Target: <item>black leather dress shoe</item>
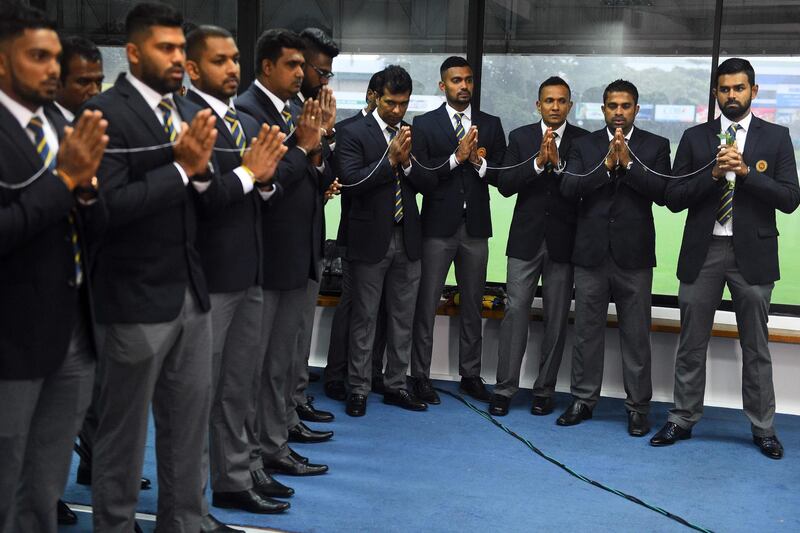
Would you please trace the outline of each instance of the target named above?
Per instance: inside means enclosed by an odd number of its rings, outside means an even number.
[[[502,395],[497,394],[493,394],[491,400],[489,409],[489,413],[494,416],[504,416],[508,414],[509,406],[510,402],[510,398]]]
[[[330,398],[339,401],[346,401],[347,397],[347,391],[344,382],[339,380],[336,380],[325,383],[324,388],[325,394]]]
[[[320,374],[316,372],[309,371],[309,382],[318,382],[320,379]]]
[[[691,429],[685,429],[672,422],[667,422],[650,440],[650,445],[657,447],[673,445],[678,440],[685,440],[691,438]]]
[[[201,533],[244,533],[244,530],[235,529],[230,527],[216,519],[213,515],[209,514],[201,518]]]
[[[346,407],[346,413],[352,417],[360,417],[366,415],[367,403],[367,398],[365,395],[357,394],[350,394],[347,400]]]
[[[633,411],[628,411],[628,432],[631,436],[638,437],[642,437],[650,432],[650,426],[647,415]]]
[[[759,448],[764,455],[772,459],[780,460],[784,454],[784,450],[782,445],[777,438],[777,436],[761,437],[753,436],[753,441]]]
[[[86,466],[80,465],[77,470],[76,477],[76,483],[81,485],[90,486],[91,484],[91,468]],[[140,490],[150,490],[152,486],[150,479],[143,477],[142,476],[140,484]]]
[[[385,386],[383,380],[383,374],[378,376],[373,376],[371,383],[371,392],[381,395],[385,394]]]
[[[427,410],[428,405],[424,402],[419,400],[406,390],[404,388],[396,391],[385,391],[383,402],[390,405],[395,405],[411,411],[422,411]]]
[[[260,496],[270,498],[288,498],[294,495],[295,491],[290,487],[284,485],[276,480],[262,469],[251,471],[251,477],[253,481],[253,490],[257,492]]]
[[[554,409],[554,401],[552,397],[538,396],[534,396],[531,408],[531,414],[538,416],[544,416],[552,413]]]
[[[289,442],[308,443],[317,443],[329,440],[333,437],[334,433],[331,431],[316,431],[309,428],[302,422],[289,429],[288,436]]]
[[[309,462],[308,458],[303,456],[290,447],[288,447],[290,453],[289,454],[291,457],[298,461],[306,464]]]
[[[57,505],[57,523],[60,525],[73,525],[77,523],[78,519],[77,515],[61,500],[58,500]]]
[[[571,426],[579,424],[583,421],[592,418],[592,410],[587,406],[575,398],[567,409],[556,421],[557,425],[562,426]]]
[[[414,394],[418,399],[430,404],[439,405],[441,401],[429,378],[425,376],[421,376],[414,379],[413,390]]]
[[[300,420],[314,422],[331,422],[334,418],[333,413],[315,409],[312,402],[308,402],[297,406],[296,411]]]
[[[290,456],[278,459],[265,460],[264,469],[277,473],[295,476],[306,476],[321,475],[328,471],[328,466],[301,462]]]
[[[482,380],[478,375],[474,377],[462,377],[460,382],[459,391],[470,396],[476,400],[488,403],[491,401],[491,395],[487,390]]]
[[[257,514],[277,514],[285,511],[290,507],[290,503],[261,497],[259,493],[252,489],[236,492],[213,492],[212,499],[212,504],[217,508],[236,509]]]

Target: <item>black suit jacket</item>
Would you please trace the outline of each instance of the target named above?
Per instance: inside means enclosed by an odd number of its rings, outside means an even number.
[[[210,308],[205,278],[196,246],[198,193],[191,184],[185,185],[175,165],[172,148],[121,154],[106,153],[98,171],[101,195],[106,202],[109,215],[108,230],[98,248],[93,286],[97,319],[99,323],[158,323],[175,319],[182,308],[187,287],[192,291],[201,310],[206,311]],[[109,148],[127,148],[152,146],[170,142],[162,124],[143,98],[122,74],[113,87],[89,101],[85,107],[100,110],[108,121]],[[183,122],[189,123],[201,108],[176,94],[173,99]],[[219,179],[212,179],[204,195],[219,194]]]
[[[466,201],[466,230],[471,237],[489,238],[492,234],[488,184],[497,185],[498,170],[488,170],[483,178],[479,177],[478,172],[471,163],[466,162],[450,170],[449,162],[434,172],[437,179],[435,188],[424,194],[421,217],[423,237],[449,237],[455,234],[464,219],[464,205]],[[442,104],[439,108],[414,118],[412,132],[412,150],[416,158],[427,167],[433,168],[448,160],[458,146],[458,139],[446,108],[446,104]],[[506,150],[505,136],[499,118],[473,109],[471,124],[478,127],[478,146],[486,151],[485,158],[489,167],[498,167],[502,161]]]
[[[200,195],[200,215],[197,245],[210,293],[238,292],[261,283],[261,267],[262,243],[260,209],[262,201],[256,189],[245,194],[239,177],[232,171],[241,165],[242,158],[239,153],[227,151],[215,151],[220,177],[220,194],[213,196]],[[236,149],[235,141],[223,119],[217,115],[216,128],[218,133],[216,147],[227,150]],[[257,137],[260,128],[255,119],[238,109],[237,114],[246,139]],[[199,94],[191,90],[187,94],[188,99],[203,108],[211,108]]]
[[[754,116],[751,120],[743,155],[744,160],[750,167],[750,172],[744,177],[737,177],[733,202],[733,243],[737,265],[746,281],[752,284],[766,284],[780,279],[775,209],[791,214],[800,204],[800,192],[794,151],[788,129],[762,120]],[[716,219],[716,213],[726,180],[713,180],[710,167],[700,174],[671,182],[666,189],[666,201],[668,208],[675,212],[688,209],[676,276],[683,282],[691,283],[695,281],[705,261]],[[684,132],[677,151],[673,171],[674,175],[683,175],[703,167],[715,158],[719,144],[720,120],[716,120],[692,127]],[[762,161],[766,163],[766,169],[759,171],[756,164]]]
[[[13,190],[0,186],[0,322],[0,379],[10,380],[43,378],[58,369],[66,356],[76,318],[81,308],[87,305],[86,280],[90,274],[88,256],[84,246],[83,217],[95,227],[104,225],[105,213],[102,202],[96,202],[91,206],[80,206],[58,176],[46,172],[25,188]],[[42,165],[42,161],[24,129],[4,106],[0,105],[0,181],[18,184],[35,175]],[[77,215],[76,221],[83,258],[84,282],[80,290],[74,283],[75,269],[71,240],[72,230],[68,218],[71,212]],[[48,106],[45,110],[46,118],[61,138],[66,122],[61,114]]]
[[[329,164],[321,175],[304,153],[296,145],[296,139],[293,135],[287,142],[289,149],[279,164],[273,181],[280,187],[280,191],[262,206],[263,258],[262,287],[269,290],[288,290],[304,287],[310,279],[317,279],[317,266],[322,256],[324,233],[323,193],[333,180],[333,174]],[[236,99],[236,108],[253,116],[260,124],[278,125],[285,134],[290,134],[280,113],[262,90],[252,84]],[[299,114],[299,107],[292,105],[292,112],[295,117]]]
[[[340,207],[341,209],[340,220],[337,233],[337,246],[347,246],[348,225],[351,200],[350,196],[345,194],[340,194]],[[353,124],[363,119],[365,117],[360,109],[355,115],[339,121],[336,125],[337,134]],[[334,150],[332,159],[335,171],[338,167],[338,163],[336,159]]]
[[[506,197],[518,194],[510,228],[506,252],[507,256],[525,260],[532,260],[545,240],[549,256],[554,262],[570,263],[574,243],[577,212],[577,202],[573,199],[567,199],[560,194],[559,188],[561,175],[547,168],[537,175],[534,169],[534,160],[524,165],[499,172],[498,190]],[[540,150],[542,138],[541,121],[515,129],[510,133],[508,149],[502,166],[512,166],[528,159]],[[567,123],[558,150],[561,161],[566,161],[573,140],[587,134],[586,130]]]
[[[349,185],[357,183],[375,170],[371,177],[356,186],[345,188],[343,194],[350,196],[352,202],[349,213],[347,259],[376,263],[383,259],[389,246],[394,227],[395,181],[397,176],[388,159],[388,153],[382,158],[387,149],[386,140],[374,117],[371,113],[362,120],[353,123],[338,134],[337,147],[338,174],[340,182]],[[431,190],[435,183],[435,176],[417,164],[413,164],[408,177],[402,170],[398,171],[400,176],[404,214],[402,222],[405,247],[409,260],[416,261],[421,257],[421,234],[420,219],[416,201],[416,193]]]
[[[560,190],[567,198],[579,200],[576,237],[572,258],[574,265],[589,267],[600,265],[609,253],[619,267],[630,269],[654,267],[656,263],[655,248],[655,230],[652,212],[652,204],[664,205],[664,191],[667,180],[646,171],[635,159],[631,170],[615,170],[610,178],[603,161],[608,151],[609,143],[607,128],[603,128],[573,141],[567,163],[567,171],[578,174],[588,173],[600,164],[599,168],[586,177],[578,177],[563,173]],[[669,140],[636,127],[629,142],[630,149],[650,168],[662,174],[669,174]]]

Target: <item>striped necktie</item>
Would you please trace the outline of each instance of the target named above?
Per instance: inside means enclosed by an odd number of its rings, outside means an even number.
[[[37,116],[33,116],[27,125],[27,129],[33,133],[35,147],[44,164],[50,171],[54,171],[56,167],[56,159],[55,154],[47,142],[43,126],[43,120]],[[69,213],[68,218],[70,225],[70,241],[72,246],[75,278],[73,279],[78,287],[82,282],[81,250],[78,241],[78,236],[75,224],[74,213]]]
[[[719,201],[719,206],[716,214],[716,218],[720,225],[724,226],[732,217],[733,201],[735,186],[734,182],[726,181],[726,183]],[[738,123],[732,123],[726,131],[726,134],[735,140],[737,130],[742,128]]]
[[[403,211],[402,190],[399,172],[395,167],[395,186],[394,219],[395,223],[399,223],[403,217]],[[391,126],[387,126],[386,129],[389,135],[389,142],[390,144],[398,132],[397,128]]]
[[[292,116],[291,110],[289,104],[286,104],[283,109],[281,113],[284,121],[287,126],[290,134],[295,130],[295,125]]]
[[[159,102],[158,107],[161,111],[163,116],[163,122],[164,130],[168,137],[170,142],[174,142],[177,136],[177,131],[174,126],[173,119],[174,105],[169,97],[163,97],[161,101]]]
[[[463,139],[466,133],[463,125],[462,120],[464,113],[462,112],[456,112],[454,116],[456,126],[455,127],[455,135],[459,141]]]
[[[228,124],[229,129],[237,147],[240,151],[240,155],[244,155],[246,144],[245,136],[238,118],[238,115],[234,107],[230,106],[227,110],[224,119]]]

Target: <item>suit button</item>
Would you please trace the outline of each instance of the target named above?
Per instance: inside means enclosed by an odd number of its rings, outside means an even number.
[[[615,219],[614,218],[610,218],[610,223],[614,223],[615,221]]]
[[[68,286],[72,288],[74,288],[76,287],[76,283],[74,279],[70,279],[68,282]]]
[[[546,216],[550,214],[549,211],[545,211],[545,214]]]
[[[547,191],[546,195],[549,196],[551,195],[551,192],[549,191]]]

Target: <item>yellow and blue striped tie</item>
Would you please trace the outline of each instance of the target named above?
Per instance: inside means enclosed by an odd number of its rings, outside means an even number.
[[[403,217],[403,211],[402,190],[399,172],[398,169],[394,169],[396,178],[395,181],[395,193],[394,216],[395,223],[399,223]],[[389,135],[389,142],[391,143],[397,133],[398,129],[391,126],[387,126],[386,129]]]
[[[33,133],[35,147],[44,164],[50,171],[54,171],[56,167],[56,154],[53,152],[46,139],[43,124],[43,120],[37,116],[33,116],[28,124],[27,129]],[[82,283],[81,252],[73,213],[69,213],[68,218],[70,225],[70,239],[72,247],[75,273],[75,279],[76,287]]]
[[[289,104],[286,104],[281,113],[284,121],[287,126],[290,133],[294,131],[295,126]]]
[[[229,129],[237,147],[240,151],[240,155],[244,154],[246,146],[246,141],[244,133],[238,118],[238,115],[234,107],[229,107],[226,112],[224,119],[229,125]]]
[[[463,139],[466,133],[464,127],[462,123],[462,119],[465,113],[462,112],[458,112],[454,114],[456,124],[455,131],[456,136],[459,141]]]
[[[170,142],[174,142],[177,136],[177,131],[174,124],[173,119],[174,105],[169,97],[163,97],[161,101],[159,102],[158,107],[161,111],[163,116],[163,122],[164,130],[168,137]]]
[[[722,193],[717,211],[716,218],[720,225],[724,226],[732,217],[733,201],[735,185],[732,181],[727,181]],[[732,123],[726,131],[726,134],[735,140],[736,138],[736,131],[742,127],[736,123]]]

